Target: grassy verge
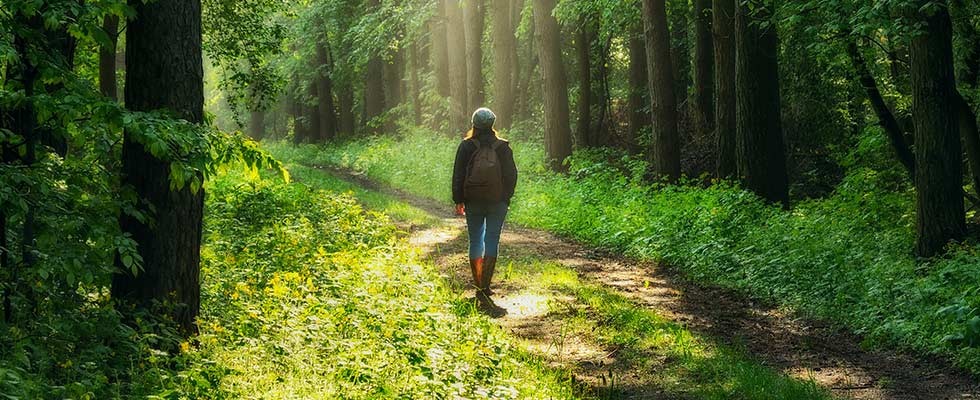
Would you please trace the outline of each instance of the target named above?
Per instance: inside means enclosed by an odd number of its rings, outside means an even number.
[[[605,151],[573,157],[567,177],[549,173],[542,166],[543,153],[539,144],[511,141],[522,176],[510,211],[512,220],[638,257],[666,262],[684,271],[691,279],[736,289],[816,317],[837,322],[866,337],[870,344],[887,345],[946,356],[976,374],[980,374],[980,268],[980,255],[975,247],[964,246],[952,250],[949,258],[921,264],[911,256],[914,215],[910,194],[884,188],[875,170],[854,167],[830,198],[799,203],[789,212],[765,205],[754,196],[724,182],[711,187],[649,185],[641,181],[644,163]],[[326,147],[271,144],[267,147],[279,158],[296,163],[330,165],[357,170],[378,181],[418,195],[449,202],[449,183],[456,140],[418,129],[402,136],[366,138]]]
[[[301,169],[293,169],[293,175],[302,183],[284,184],[227,174],[210,186],[202,275],[203,289],[200,348],[195,350],[224,371],[219,387],[228,398],[571,398],[575,395],[565,375],[545,368],[535,359],[512,347],[504,333],[463,299],[440,284],[437,274],[396,238],[394,226],[385,214],[363,209],[351,194],[338,194],[335,190],[349,191],[369,203],[423,222],[425,218],[408,206]]]
[[[601,285],[580,280],[574,271],[560,264],[535,257],[521,256],[503,270],[502,280],[531,283],[527,290],[549,299],[549,311],[565,324],[561,329],[565,336],[588,337],[607,347],[616,349],[617,358],[624,359],[630,371],[644,376],[652,386],[671,394],[687,398],[716,399],[830,399],[829,394],[812,381],[791,378],[762,365],[749,357],[740,349],[717,344],[665,319],[647,308],[635,304],[621,295]],[[628,380],[610,374],[606,391],[612,399],[625,390],[615,382]]]

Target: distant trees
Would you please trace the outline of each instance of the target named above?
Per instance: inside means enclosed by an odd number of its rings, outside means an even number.
[[[515,35],[515,30],[517,23],[513,9],[519,1],[513,0],[508,1],[496,0],[490,0],[490,6],[492,11],[493,25],[492,29],[493,47],[493,68],[494,72],[492,85],[494,102],[493,107],[498,117],[496,125],[502,128],[508,128],[513,118],[514,108],[514,92],[516,88],[517,46]]]
[[[486,12],[484,0],[463,0],[463,6],[465,38],[465,49],[467,77],[467,104],[466,111],[471,112],[476,108],[484,105],[485,97],[483,70],[483,55],[482,46]]]
[[[171,191],[171,169],[169,163],[156,157],[135,139],[132,132],[125,133],[122,150],[121,184],[131,188],[140,200],[139,205],[144,217],[125,212],[119,217],[120,228],[134,239],[143,262],[141,271],[133,271],[132,261],[119,260],[119,271],[112,279],[112,297],[147,308],[155,301],[174,303],[173,318],[184,332],[196,332],[195,319],[198,315],[200,300],[199,266],[203,208],[203,189],[192,190],[190,185]],[[181,118],[194,123],[202,123],[204,109],[201,28],[201,4],[199,0],[161,0],[150,4],[134,3],[136,17],[127,26],[125,102],[129,109],[141,111],[169,109]]]
[[[460,0],[445,0],[447,28],[449,74],[450,93],[452,99],[450,113],[450,128],[455,131],[462,132],[468,129],[470,107],[468,103],[469,99],[467,88],[468,81],[467,74],[466,45],[463,15]]]
[[[544,136],[547,164],[552,170],[560,171],[565,169],[564,161],[572,152],[571,132],[569,119],[569,105],[567,87],[567,80],[562,60],[560,30],[558,23],[552,13],[555,6],[555,0],[532,0],[535,30],[535,36],[541,73],[544,113],[545,111]]]
[[[643,0],[643,13],[648,71],[648,85],[650,93],[652,114],[652,138],[653,146],[650,152],[652,172],[658,177],[676,180],[680,175],[680,151],[677,122],[677,105],[674,91],[675,81],[674,81],[670,34],[667,22],[665,0]]]

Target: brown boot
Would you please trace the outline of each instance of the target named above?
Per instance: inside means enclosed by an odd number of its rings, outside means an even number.
[[[485,261],[484,266],[483,274],[481,284],[481,288],[484,293],[489,296],[494,294],[490,288],[490,284],[494,273],[495,266],[497,261],[497,257],[496,256],[492,257],[486,257]]]
[[[470,259],[470,265],[473,278],[474,286],[477,290],[478,295],[482,287],[484,266],[484,258],[477,258],[475,259]]]

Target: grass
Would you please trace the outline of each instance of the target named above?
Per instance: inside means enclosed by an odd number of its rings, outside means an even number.
[[[707,188],[693,185],[665,186],[642,182],[646,163],[609,151],[578,153],[570,160],[570,173],[562,176],[545,171],[540,143],[518,139],[511,141],[521,174],[509,219],[639,258],[667,262],[693,280],[738,290],[764,300],[774,302],[805,315],[835,322],[865,336],[869,345],[891,346],[944,356],[976,374],[980,374],[980,268],[980,251],[972,245],[954,246],[947,257],[924,263],[912,257],[914,207],[910,191],[895,186],[890,178],[901,175],[863,160],[876,154],[887,154],[886,143],[866,138],[847,157],[848,175],[829,198],[798,202],[789,212],[765,204],[753,195],[723,181]],[[420,129],[410,129],[402,135],[364,138],[324,147],[271,144],[267,146],[278,158],[296,163],[326,165],[356,170],[377,181],[418,195],[450,203],[449,182],[457,140]]]
[[[529,282],[528,292],[546,293],[552,314],[568,323],[566,335],[592,338],[604,346],[617,349],[617,357],[625,359],[631,370],[646,377],[654,387],[674,395],[707,399],[819,399],[830,398],[828,392],[810,380],[792,378],[764,366],[750,357],[740,348],[714,343],[664,318],[648,308],[637,305],[613,290],[595,283],[581,280],[573,270],[555,262],[535,257],[519,256],[504,272],[502,279],[514,282]],[[607,394],[614,399],[621,389],[610,383]],[[615,382],[616,376],[610,376],[609,382]],[[572,298],[569,303],[558,298]]]
[[[573,269],[535,256],[511,255],[501,269],[499,278],[514,285],[524,285],[523,290],[527,297],[545,303],[566,332],[553,340],[553,346],[562,346],[561,339],[567,336],[590,337],[605,347],[616,348],[636,372],[643,375],[653,386],[642,390],[656,390],[678,395],[712,399],[741,398],[745,399],[800,398],[817,399],[830,398],[829,393],[811,381],[789,377],[762,365],[740,349],[715,343],[663,318],[647,308],[634,304],[622,296],[597,284],[580,280]],[[301,181],[323,187],[347,189],[379,207],[387,207],[400,202],[387,195],[355,187],[319,170],[295,168],[290,170],[309,172]],[[610,376],[608,388],[594,388],[594,395],[616,396],[615,376]],[[410,207],[412,219],[422,211]],[[570,298],[575,299],[570,303],[558,299]],[[511,249],[521,253],[527,249]]]
[[[512,345],[504,333],[457,294],[443,285],[432,267],[421,262],[396,234],[394,225],[386,214],[365,210],[353,197],[416,221],[427,221],[420,211],[379,194],[352,187],[313,171],[295,167],[291,173],[301,183],[285,184],[226,175],[210,186],[202,276],[203,290],[200,348],[186,347],[186,351],[200,354],[223,371],[219,388],[227,398],[575,398],[574,389],[563,372],[551,370]]]

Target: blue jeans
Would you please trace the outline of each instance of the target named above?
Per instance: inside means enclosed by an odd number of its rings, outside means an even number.
[[[498,203],[465,203],[465,210],[469,239],[469,259],[475,259],[485,257],[496,257],[498,253],[499,240],[504,220],[508,210],[508,202],[502,201]]]

